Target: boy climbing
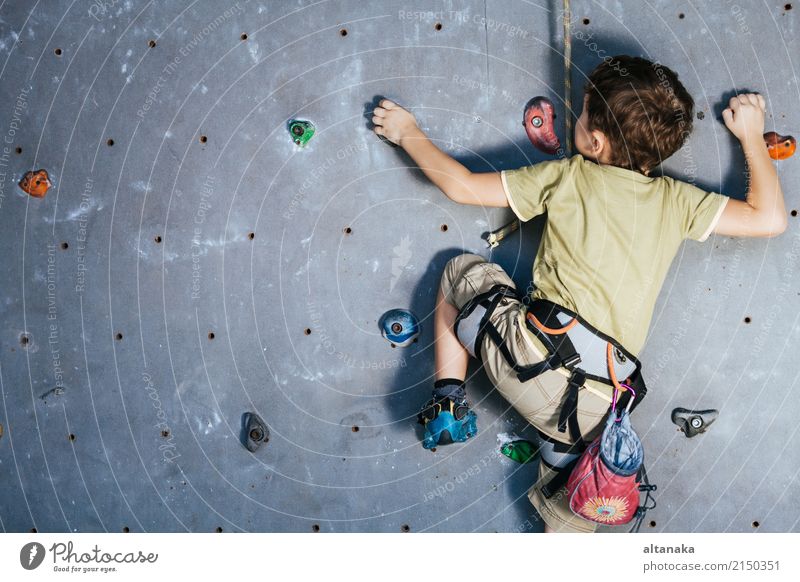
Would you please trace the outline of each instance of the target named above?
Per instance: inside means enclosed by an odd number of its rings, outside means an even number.
[[[686,239],[704,242],[712,232],[728,236],[771,237],[784,232],[787,222],[782,190],[763,138],[765,101],[759,94],[743,94],[731,98],[723,114],[725,124],[741,143],[751,177],[744,202],[670,178],[649,176],[662,161],[680,149],[691,131],[694,102],[671,69],[641,58],[619,56],[596,67],[586,84],[583,110],[575,126],[574,142],[579,153],[570,158],[545,162],[511,171],[475,174],[436,147],[418,127],[411,112],[386,99],[374,111],[375,133],[404,148],[426,175],[453,202],[493,207],[509,207],[522,222],[547,212],[547,220],[533,267],[534,292],[527,298],[518,297],[512,281],[500,267],[468,253],[452,259],[444,269],[435,309],[435,381],[432,399],[419,415],[423,425],[447,411],[462,419],[468,409],[464,384],[469,356],[479,357],[493,385],[538,432],[541,440],[539,476],[527,495],[546,524],[545,531],[594,532],[595,524],[577,517],[570,509],[559,476],[601,430],[615,393],[638,402],[644,391],[637,354],[642,350],[659,290],[679,246]],[[569,328],[572,341],[560,340]]]

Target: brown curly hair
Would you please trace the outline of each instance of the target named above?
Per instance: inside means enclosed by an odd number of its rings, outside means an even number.
[[[611,145],[611,165],[647,173],[682,147],[692,130],[694,101],[679,80],[675,72],[663,65],[642,58],[621,55],[605,59],[591,74],[584,90],[589,99],[587,105],[590,130],[596,129],[602,131]]]

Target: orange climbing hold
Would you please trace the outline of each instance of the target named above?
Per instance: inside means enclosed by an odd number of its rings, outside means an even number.
[[[768,132],[763,135],[770,157],[775,160],[783,160],[792,156],[796,150],[796,139],[792,136],[783,136],[775,132]]]
[[[43,169],[39,169],[39,170],[27,172],[19,183],[21,189],[31,196],[38,198],[43,198],[52,184],[49,178],[47,171]]]

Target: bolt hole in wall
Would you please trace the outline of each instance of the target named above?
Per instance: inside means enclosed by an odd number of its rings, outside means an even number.
[[[200,143],[204,143],[203,144],[207,143],[208,139],[206,135],[201,135],[199,139]]]
[[[406,533],[410,531],[410,526],[407,524],[403,524],[400,529],[401,529],[402,532]]]
[[[341,29],[340,29],[339,33],[341,37],[345,37],[349,34],[348,33],[347,29],[343,29],[345,28]]]
[[[313,524],[311,528],[313,532],[319,532],[320,530],[320,526],[317,524]]]
[[[306,328],[304,331],[305,336],[306,335],[310,335],[312,332],[310,328]]]
[[[123,534],[124,533],[128,533],[130,532],[130,528],[128,526],[124,526],[122,529]]]
[[[353,426],[352,425],[351,430],[353,433],[359,432],[360,428],[357,426]]]
[[[57,48],[55,49],[54,50],[54,54],[59,57],[62,56],[63,52],[61,48]]]
[[[69,248],[69,244],[66,242],[62,242],[61,244],[61,248],[62,250],[66,250]]]
[[[434,25],[435,30],[437,31],[441,31],[443,27],[442,23],[438,22]]]
[[[29,345],[30,341],[30,337],[26,334],[21,334],[20,337],[20,345],[25,346]]]
[[[246,41],[248,38],[248,34],[246,33],[242,33],[240,37],[240,38],[242,41]]]
[[[162,241],[163,240],[161,236],[160,235],[156,235],[154,238],[154,241],[156,244],[160,244]]]
[[[748,324],[752,322],[751,318],[748,316],[744,318],[744,323]]]
[[[656,525],[657,525],[655,520],[651,520],[648,525],[652,528],[656,527]]]
[[[348,226],[343,229],[343,232],[348,235],[352,233],[352,228]]]
[[[106,140],[108,141],[106,142],[109,147],[113,146],[115,142],[114,141],[114,140],[110,138]]]
[[[683,13],[679,13],[678,16],[679,19],[683,19],[685,18],[685,14]]]
[[[582,23],[584,24],[582,25],[588,26],[590,23],[590,19],[588,18],[583,18]]]
[[[790,3],[788,3],[784,5],[784,10],[788,11],[791,10],[792,10],[792,4]]]
[[[448,226],[447,224],[443,224],[440,226],[440,230],[443,232],[446,232],[448,230]]]
[[[169,430],[164,429],[164,430],[161,431],[161,436],[164,438],[169,438],[170,434]]]
[[[68,436],[68,437],[70,441],[75,441],[76,439],[76,435],[72,433],[71,432]]]
[[[156,44],[156,40],[152,39],[148,41],[148,46],[151,48],[155,48],[157,43]]]
[[[760,522],[758,521],[753,521],[752,523],[752,527],[754,528],[758,528],[760,526]]]
[[[795,209],[794,208],[791,212],[791,216],[794,217],[796,217],[798,213],[799,212]]]
[[[118,331],[115,335],[115,339],[118,341],[121,341],[123,338],[123,334],[119,332]]]
[[[16,154],[18,155],[22,154],[22,147],[16,147],[15,150]]]
[[[215,333],[213,332],[209,332],[207,337],[208,337],[209,340],[214,340],[215,338]]]
[[[255,234],[254,232],[250,232],[248,235],[249,240],[254,240],[255,236]]]
[[[221,527],[217,527],[216,530],[217,533],[221,533],[223,532],[223,528]]]

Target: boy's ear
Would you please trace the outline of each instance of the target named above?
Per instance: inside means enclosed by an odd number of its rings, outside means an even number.
[[[592,130],[590,133],[591,139],[590,148],[591,146],[592,153],[595,158],[600,159],[609,147],[608,141],[604,133],[598,130]]]

